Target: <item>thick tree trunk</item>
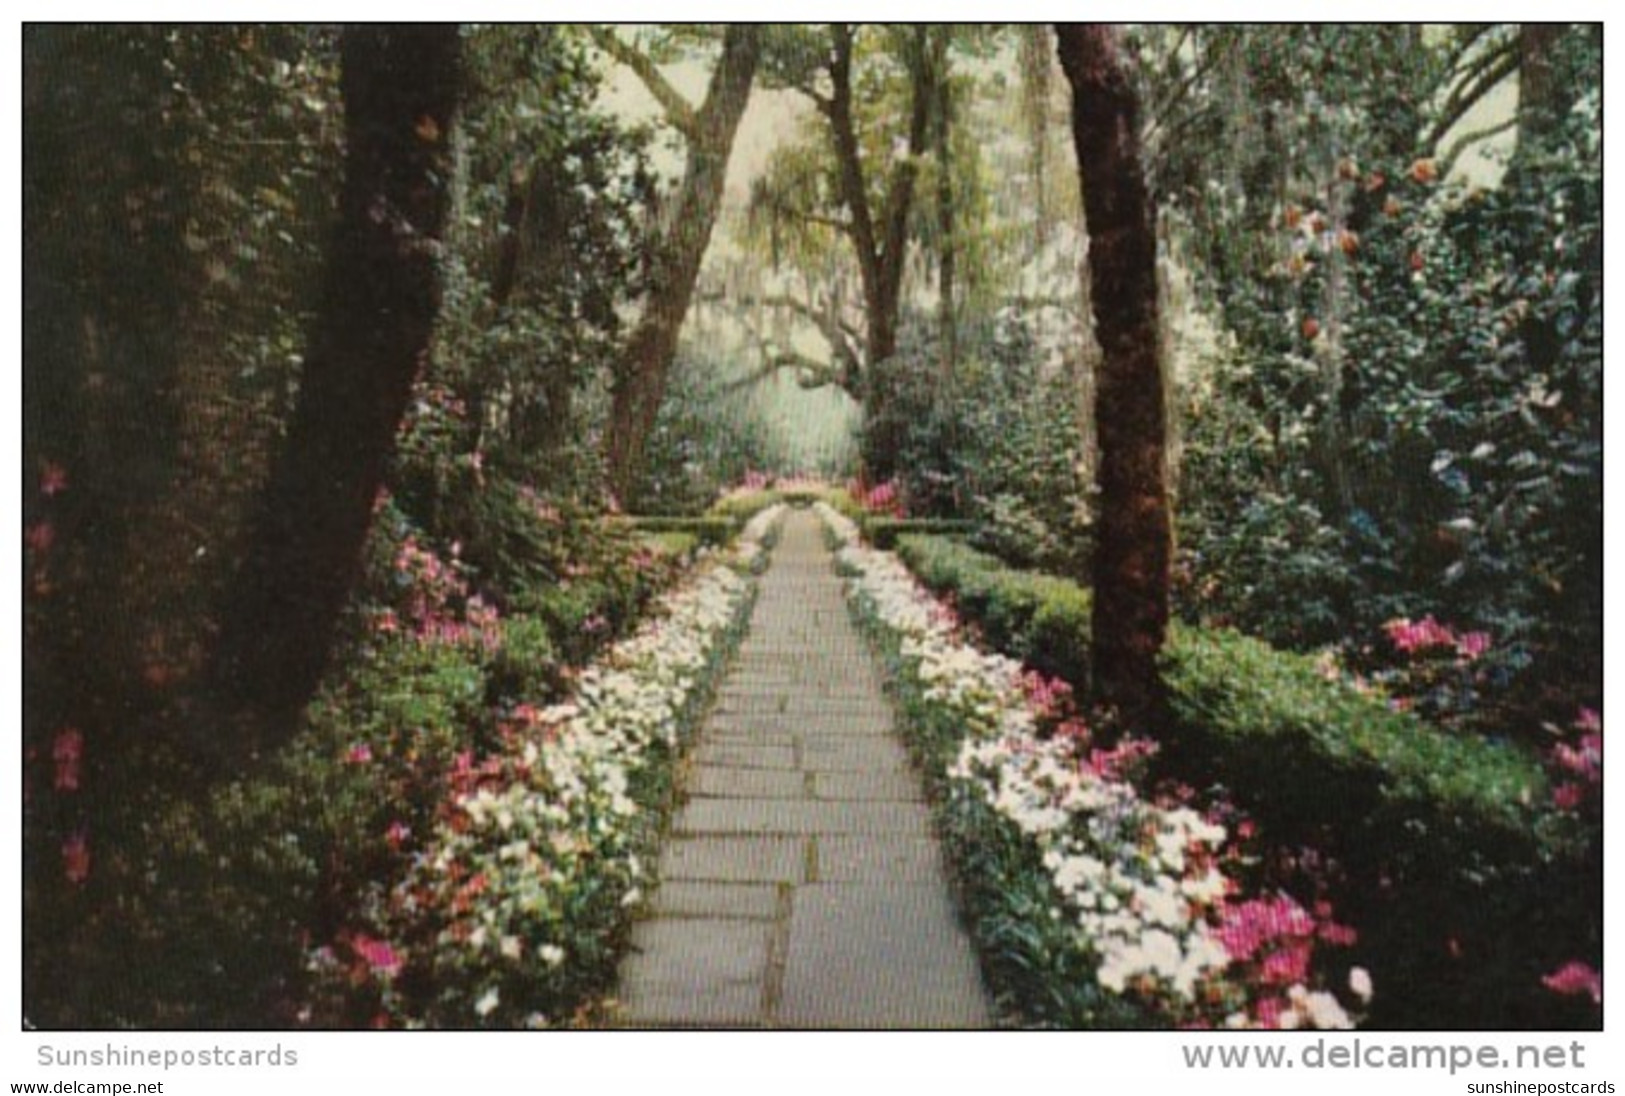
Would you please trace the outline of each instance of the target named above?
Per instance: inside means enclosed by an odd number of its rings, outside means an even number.
[[[722,55],[710,83],[705,103],[695,116],[694,132],[689,133],[686,170],[652,261],[650,296],[629,341],[613,382],[606,456],[610,491],[622,504],[628,502],[641,476],[644,449],[665,396],[672,361],[722,199],[728,161],[737,127],[745,109],[758,61],[760,31],[754,25],[732,24],[725,30]]]
[[[427,356],[441,294],[436,265],[448,197],[451,127],[460,89],[460,38],[456,26],[373,26],[346,30],[342,46],[342,89],[346,113],[347,157],[337,230],[329,255],[324,297],[286,442],[272,470],[254,540],[225,616],[211,681],[214,704],[229,716],[249,741],[221,744],[232,753],[273,749],[286,739],[324,671],[339,614],[359,575],[361,551],[413,382]]]
[[[1120,56],[1114,29],[1099,25],[1058,25],[1060,63],[1073,89],[1073,126],[1090,238],[1089,265],[1097,337],[1103,352],[1097,390],[1099,517],[1094,563],[1093,668],[1098,699],[1132,727],[1153,714],[1159,697],[1157,659],[1165,639],[1169,615],[1171,528],[1165,469],[1165,403],[1159,340],[1155,213],[1141,163],[1137,98]]]

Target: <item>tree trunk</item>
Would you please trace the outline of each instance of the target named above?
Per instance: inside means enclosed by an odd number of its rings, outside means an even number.
[[[361,551],[414,380],[426,358],[441,296],[436,264],[447,206],[451,163],[449,136],[460,88],[460,37],[456,26],[368,26],[346,30],[342,45],[342,90],[346,114],[346,166],[336,234],[330,248],[324,295],[286,442],[273,467],[242,574],[225,612],[211,680],[211,700],[249,740],[215,744],[214,754],[268,751],[286,741],[325,668],[339,615],[359,576]]]
[[[948,69],[948,28],[942,28],[932,50],[936,98],[935,109],[935,147],[938,164],[936,199],[939,290],[939,359],[940,373],[945,381],[951,379],[955,371],[957,358],[956,289],[956,259],[952,142],[953,101]]]
[[[880,483],[895,475],[898,443],[896,425],[889,422],[887,382],[877,368],[897,353],[900,302],[909,225],[918,160],[926,151],[934,96],[934,75],[928,48],[928,27],[915,25],[906,60],[912,81],[907,151],[891,172],[878,226],[869,201],[853,110],[852,61],[854,38],[852,27],[838,23],[832,27],[831,96],[820,104],[830,123],[842,199],[850,215],[848,232],[857,254],[865,306],[865,353],[868,378],[864,388],[865,419],[878,426],[866,448],[867,476]]]
[[[737,127],[747,103],[759,56],[759,27],[730,23],[724,35],[722,54],[689,138],[686,170],[651,261],[651,292],[613,379],[607,450],[609,487],[616,500],[627,504],[641,477],[644,447],[664,399],[672,361],[722,199],[728,161]]]
[[[1168,626],[1171,536],[1165,462],[1165,403],[1159,340],[1155,214],[1141,162],[1137,95],[1120,58],[1115,29],[1100,25],[1058,25],[1060,63],[1073,89],[1073,126],[1090,238],[1089,264],[1097,337],[1102,350],[1097,392],[1099,519],[1094,561],[1093,672],[1098,699],[1131,727],[1153,716],[1160,693],[1157,662]]]

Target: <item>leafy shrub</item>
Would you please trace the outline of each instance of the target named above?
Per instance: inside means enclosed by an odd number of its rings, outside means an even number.
[[[996,558],[958,542],[939,537],[915,534],[898,537],[897,553],[930,589],[953,594],[958,606],[982,628],[992,645],[1050,676],[1059,677],[1083,693],[1089,686],[1088,648],[1091,599],[1088,590],[1061,578],[1010,569]]]
[[[639,516],[627,520],[626,524],[640,534],[666,533],[683,533],[691,535],[697,543],[712,546],[722,546],[729,542],[738,531],[738,527],[731,519],[718,517]]]
[[[915,534],[942,536],[966,535],[976,528],[975,523],[959,519],[915,518],[892,518],[870,514],[860,524],[865,536],[876,548],[889,551],[894,549],[900,536]]]
[[[1510,745],[1443,733],[1328,674],[1314,658],[1282,652],[1231,631],[1176,628],[1165,653],[1165,682],[1172,719],[1158,767],[1166,776],[1227,790],[1279,843],[1322,848],[1346,879],[1338,888],[1338,908],[1361,929],[1360,962],[1409,971],[1404,992],[1384,993],[1372,1004],[1373,1025],[1583,1026],[1596,1021],[1541,990],[1539,979],[1594,943],[1599,875],[1586,834],[1573,816],[1550,810],[1546,775],[1533,754]],[[898,553],[926,585],[949,594],[998,648],[1070,683],[1086,684],[1089,628],[1087,591],[1065,580],[1011,571],[985,554],[943,537],[903,536]],[[1526,936],[1539,925],[1539,941],[1512,952],[1503,941]]]

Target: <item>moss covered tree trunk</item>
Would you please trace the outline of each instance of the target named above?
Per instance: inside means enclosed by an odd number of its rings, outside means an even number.
[[[1089,237],[1088,260],[1096,334],[1102,353],[1097,383],[1096,412],[1099,500],[1098,540],[1094,556],[1093,675],[1099,699],[1131,726],[1152,714],[1159,696],[1157,660],[1165,639],[1169,615],[1171,524],[1166,482],[1166,416],[1159,330],[1154,203],[1147,188],[1139,143],[1139,105],[1112,27],[1100,25],[1058,25],[1060,62],[1073,90],[1073,123]]]
[[[450,133],[460,87],[460,35],[455,25],[362,27],[346,31],[342,43],[342,91],[346,114],[346,165],[335,237],[330,246],[323,299],[285,444],[273,467],[244,567],[225,612],[211,679],[212,704],[246,741],[221,742],[215,752],[235,755],[274,748],[290,736],[326,665],[339,615],[359,576],[362,548],[414,380],[427,357],[441,295],[437,267],[452,172]]]

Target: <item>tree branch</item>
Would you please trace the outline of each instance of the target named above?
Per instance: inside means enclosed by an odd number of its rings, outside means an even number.
[[[591,38],[599,48],[632,71],[641,81],[660,105],[668,122],[690,139],[696,139],[699,134],[699,120],[695,109],[666,79],[649,57],[621,40],[611,31],[603,27],[588,27]]]
[[[1149,145],[1160,129],[1166,132],[1164,124],[1170,112],[1185,100],[1194,86],[1213,69],[1215,65],[1226,58],[1239,40],[1238,36],[1225,36],[1217,44],[1202,52],[1188,76],[1177,86],[1160,99],[1152,109],[1143,141]]]
[[[1519,57],[1515,41],[1509,41],[1488,52],[1474,63],[1453,86],[1439,117],[1430,130],[1423,142],[1424,149],[1432,150],[1469,111],[1496,86],[1519,69]]]
[[[1515,127],[1518,121],[1517,116],[1513,115],[1503,121],[1468,132],[1456,140],[1442,158],[1438,170],[1439,179],[1447,178],[1459,158],[1469,146],[1492,137]]]

